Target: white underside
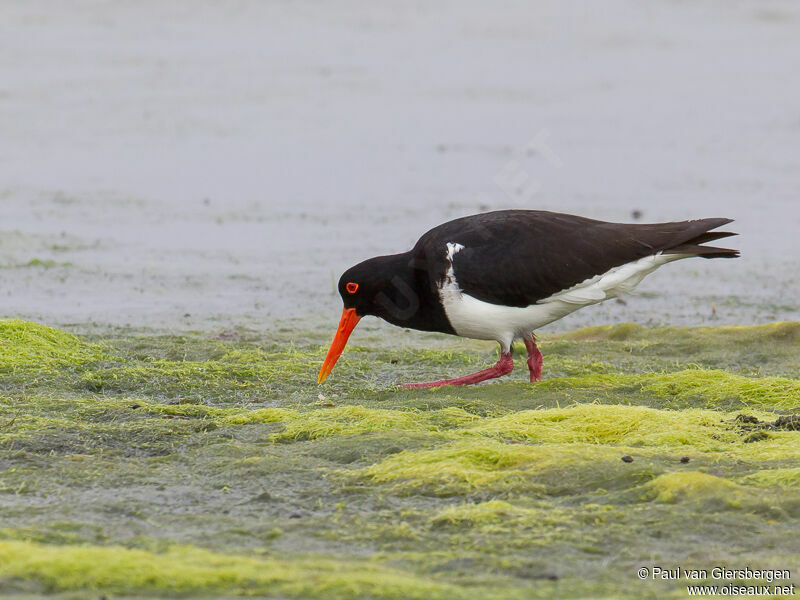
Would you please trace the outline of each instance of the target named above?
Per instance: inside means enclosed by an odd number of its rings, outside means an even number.
[[[559,319],[576,310],[632,291],[644,277],[666,263],[683,258],[688,255],[668,254],[658,254],[613,268],[605,273],[586,280],[568,289],[526,307],[510,307],[485,302],[462,292],[456,280],[451,263],[445,279],[439,290],[440,297],[449,321],[458,335],[474,339],[497,340],[507,352],[514,339],[531,334],[537,329]],[[448,244],[448,258],[452,260],[452,256],[461,248]]]

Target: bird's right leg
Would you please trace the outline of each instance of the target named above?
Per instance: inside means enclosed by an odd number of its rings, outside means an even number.
[[[527,364],[528,364],[530,375],[530,382],[536,382],[541,381],[542,377],[543,360],[543,356],[536,343],[534,334],[530,333],[523,338],[528,354]]]

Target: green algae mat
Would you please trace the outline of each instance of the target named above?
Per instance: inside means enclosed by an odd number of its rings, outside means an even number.
[[[708,328],[647,328],[626,324],[542,337],[546,381],[530,385],[521,351],[514,374],[501,381],[467,388],[401,390],[395,383],[460,375],[495,360],[493,345],[404,333],[411,345],[396,349],[381,331],[356,338],[324,386],[314,383],[329,341],[309,334],[241,331],[175,336],[120,330],[86,337],[22,321],[2,320],[0,334],[0,595],[19,598],[230,598],[234,597],[352,599],[688,598],[687,581],[652,576],[654,569],[790,569],[792,578],[737,580],[735,584],[794,584],[800,556],[800,323]]]

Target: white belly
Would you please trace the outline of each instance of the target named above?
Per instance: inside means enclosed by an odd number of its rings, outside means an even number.
[[[675,254],[658,254],[616,267],[603,274],[586,280],[568,289],[526,307],[510,307],[485,302],[462,292],[457,282],[451,265],[444,282],[439,289],[440,297],[449,321],[458,335],[475,339],[496,340],[507,350],[515,338],[522,337],[581,308],[632,291],[644,277],[662,265],[687,256]]]

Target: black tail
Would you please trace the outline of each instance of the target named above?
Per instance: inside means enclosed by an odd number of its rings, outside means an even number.
[[[706,231],[671,248],[663,251],[666,254],[689,254],[698,256],[704,258],[735,258],[740,256],[739,250],[701,245],[706,242],[737,235],[737,233],[724,231],[720,232],[707,231],[733,221],[730,219],[705,219],[707,226]]]

